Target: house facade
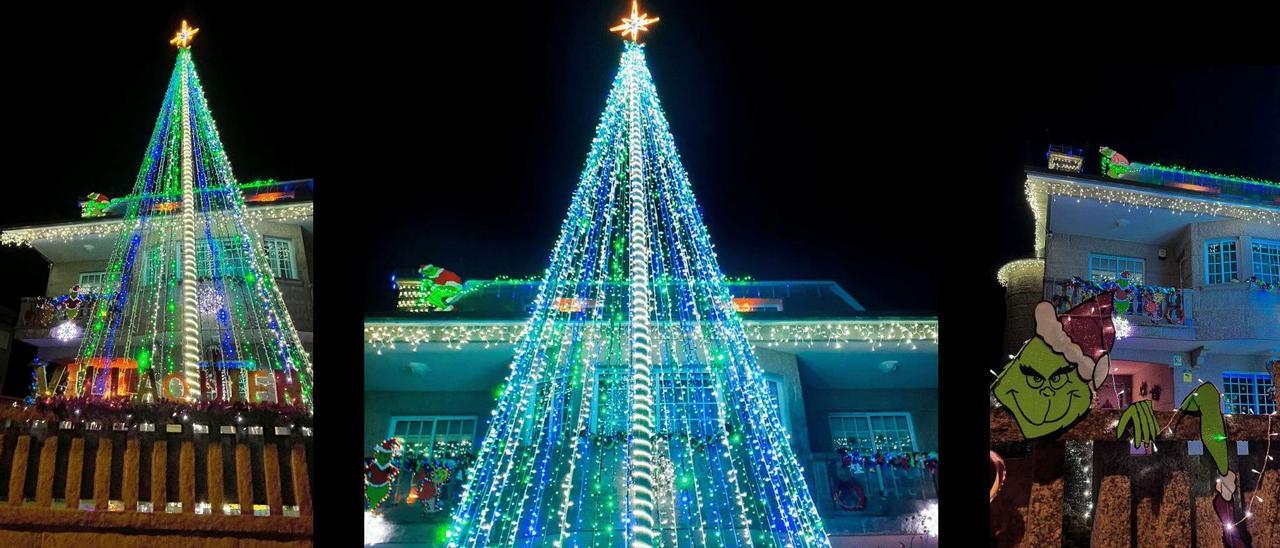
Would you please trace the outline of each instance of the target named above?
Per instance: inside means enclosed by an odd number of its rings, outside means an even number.
[[[81,342],[74,330],[59,334],[55,329],[66,322],[67,314],[46,305],[51,300],[67,296],[73,286],[79,286],[81,297],[93,295],[104,281],[105,271],[124,224],[122,210],[103,198],[99,206],[82,204],[84,215],[80,220],[33,226],[7,228],[0,232],[0,244],[27,246],[39,253],[49,265],[49,275],[44,294],[25,297],[19,304],[12,337],[37,347],[37,358],[49,364],[74,359]],[[247,211],[263,241],[276,281],[304,347],[310,353],[313,327],[312,264],[310,260],[313,242],[313,179],[286,181],[257,181],[242,185]],[[198,272],[209,269],[207,254],[197,254]],[[83,331],[85,318],[80,314],[71,320]]]
[[[870,313],[836,283],[824,281],[735,281],[729,287],[793,447],[804,469],[810,490],[832,538],[879,538],[929,544],[936,541],[936,469],[925,466],[926,455],[938,449],[937,319],[930,317],[891,317]],[[538,292],[539,282],[523,280],[468,281],[452,310],[429,312],[422,306],[423,280],[410,274],[395,276],[399,311],[366,318],[365,381],[365,444],[369,449],[391,436],[428,454],[462,454],[479,445],[510,366],[514,345]],[[396,528],[383,539],[388,542],[416,542],[437,538],[461,489],[461,473],[442,490],[443,509],[430,513],[406,504],[391,505],[384,515]],[[868,465],[855,467],[853,476],[867,499],[860,509],[856,495],[839,490],[840,449],[867,459]],[[411,488],[404,477],[393,497],[403,502]]]
[[[1150,399],[1157,410],[1171,411],[1195,386],[1210,381],[1222,389],[1224,413],[1265,415],[1275,412],[1273,369],[1280,356],[1280,183],[1132,162],[1104,148],[1100,176],[1033,168],[1027,169],[1025,191],[1035,218],[1035,256],[1002,267],[997,277],[1006,289],[1007,307],[1005,350],[1012,355],[1034,332],[1032,309],[1041,299],[1053,302],[1061,310],[1103,290],[1116,290],[1118,324],[1112,359],[1114,380],[1098,393],[1097,407],[1121,409],[1134,401]]]

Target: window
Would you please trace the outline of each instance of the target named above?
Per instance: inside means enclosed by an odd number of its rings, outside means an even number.
[[[245,246],[241,237],[234,236],[196,242],[197,277],[204,278],[228,276],[241,277],[248,271],[248,262]],[[211,251],[211,247],[217,251],[218,269],[215,273],[213,262],[214,255]],[[181,244],[179,244],[178,256],[181,257]]]
[[[248,271],[248,261],[245,248],[239,236],[217,238],[211,240],[197,239],[194,246],[196,259],[197,278],[209,278],[230,276],[241,277]],[[181,279],[183,246],[181,242],[172,242],[171,245],[155,246],[148,250],[142,272],[144,284],[151,285],[161,283],[171,279]],[[213,262],[215,254],[211,252],[211,247],[217,250],[218,271],[214,272]],[[165,257],[166,249],[172,249],[172,255]]]
[[[1277,406],[1271,395],[1274,385],[1271,375],[1267,373],[1239,372],[1223,372],[1223,413],[1266,415],[1276,412]]]
[[[79,274],[78,283],[83,291],[87,293],[99,292],[105,289],[104,286],[106,282],[106,272],[101,271],[95,272],[84,272]]]
[[[156,285],[163,282],[167,277],[177,277],[175,273],[180,272],[179,258],[181,254],[181,244],[174,248],[162,245],[157,245],[149,248],[146,252],[140,273],[141,283],[146,286]],[[173,249],[177,253],[169,258],[165,256],[166,249]]]
[[[553,443],[566,428],[570,427],[568,414],[570,393],[568,389],[566,376],[562,375],[543,381],[537,382],[533,400],[526,406],[524,425],[521,434],[525,444],[544,443],[549,439]],[[535,433],[539,434],[535,440]]]
[[[909,413],[836,413],[829,416],[833,449],[844,448],[864,454],[873,454],[877,451],[916,451],[912,423]]]
[[[1119,280],[1122,273],[1128,271],[1131,275],[1130,280],[1136,284],[1144,284],[1145,260],[1140,258],[1125,257],[1100,254],[1090,254],[1090,279],[1097,282]]]
[[[1238,277],[1238,267],[1237,244],[1235,240],[1206,241],[1206,284],[1220,284],[1235,281]]]
[[[765,378],[766,387],[769,394],[778,413],[778,417],[785,430],[790,434],[791,428],[790,419],[787,410],[785,398],[783,398],[783,382],[781,378],[776,375],[766,373]]]
[[[1255,239],[1252,244],[1253,275],[1261,282],[1280,283],[1280,242],[1274,241]]]
[[[598,367],[595,372],[596,378],[593,400],[593,422],[592,429],[594,433],[606,435],[615,435],[629,431],[629,415],[630,411],[629,398],[628,370],[624,367],[612,366],[608,367]]]
[[[709,436],[721,433],[718,404],[713,394],[714,388],[714,379],[711,374],[699,368],[699,370],[689,370],[675,369],[658,371],[654,388],[657,406],[656,421],[658,433],[681,434],[686,433],[697,436]]]
[[[270,269],[276,278],[287,279],[297,279],[293,255],[292,244],[290,240],[277,238],[265,237],[263,241]]]
[[[418,446],[427,451],[429,457],[455,458],[463,454],[470,452],[475,441],[477,419],[473,416],[393,416],[390,421],[389,436],[399,438],[406,447]]]

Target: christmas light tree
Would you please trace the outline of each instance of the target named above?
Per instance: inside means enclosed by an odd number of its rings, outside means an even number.
[[[799,465],[731,298],[655,90],[638,35],[658,19],[641,15],[633,2],[631,17],[615,28],[627,38],[621,62],[531,316],[517,345],[510,371],[446,535],[449,546],[659,546],[816,546],[829,544]]]
[[[252,221],[246,215],[246,207],[207,104],[189,49],[197,30],[184,23],[171,43],[178,47],[177,60],[131,196],[124,199],[124,229],[112,253],[103,290],[92,306],[76,361],[69,367],[64,397],[135,397],[146,402],[161,398],[186,402],[231,401],[286,403],[310,408],[310,361],[289,316],[269,265],[271,257]]]

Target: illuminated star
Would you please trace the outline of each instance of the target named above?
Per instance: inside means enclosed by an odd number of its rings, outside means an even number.
[[[180,29],[171,40],[170,43],[182,49],[188,48],[191,41],[199,30],[198,28],[189,27],[187,21],[183,20]]]
[[[649,30],[647,26],[660,20],[656,17],[650,19],[647,14],[640,14],[638,8],[638,0],[633,0],[630,17],[622,19],[622,23],[614,27],[610,28],[611,31],[618,32],[625,37],[629,34],[632,42],[636,41],[640,32]]]

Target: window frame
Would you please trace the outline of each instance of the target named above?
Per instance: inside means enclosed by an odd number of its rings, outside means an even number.
[[[1252,275],[1261,282],[1280,283],[1280,241],[1261,238],[1255,238],[1251,240],[1250,250],[1252,261]],[[1277,269],[1275,273],[1260,273],[1259,262],[1259,256],[1271,256],[1268,265]],[[1268,247],[1272,249],[1268,252],[1260,252],[1258,246]]]
[[[1276,402],[1269,400],[1267,391],[1259,389],[1258,379],[1266,379],[1271,386],[1275,386],[1275,381],[1269,372],[1247,371],[1222,371],[1222,395],[1223,399],[1221,403],[1224,414],[1245,414],[1238,411],[1247,407],[1254,415],[1267,415],[1275,411],[1277,406]],[[1239,386],[1244,379],[1249,380],[1250,395],[1254,401],[1253,405],[1234,401],[1230,404],[1225,400],[1229,396],[1235,396],[1239,393],[1227,390],[1231,386]],[[1233,377],[1235,382],[1228,384],[1228,377]],[[1228,405],[1233,405],[1236,409],[1228,409]]]
[[[395,431],[397,422],[421,422],[432,421],[432,432],[430,437],[424,445],[430,451],[433,447],[437,434],[438,423],[456,420],[472,420],[472,430],[469,440],[473,448],[476,447],[480,424],[479,416],[475,415],[394,415],[389,418],[387,430],[387,438],[398,438]]]
[[[77,284],[81,287],[82,291],[93,292],[100,292],[105,288],[103,287],[107,282],[107,271],[87,271],[85,272],[79,272],[77,279]],[[86,275],[97,275],[99,280],[97,284],[89,284],[85,282]]]
[[[1221,285],[1231,283],[1233,279],[1238,281],[1240,274],[1240,248],[1238,238],[1219,238],[1217,239],[1205,239],[1204,246],[1205,285]],[[1215,282],[1211,267],[1209,246],[1216,244],[1222,244],[1231,243],[1233,258],[1233,268],[1229,276],[1226,267],[1226,255],[1225,251],[1218,252],[1223,258],[1218,262],[1221,270],[1218,274],[1221,279]]]
[[[276,279],[295,280],[300,279],[294,247],[292,239],[286,238],[267,236],[263,236],[262,239],[263,250],[268,262],[268,268]],[[277,257],[273,251],[272,245],[278,246],[282,243],[288,255],[287,262],[289,272],[286,276],[279,267],[284,264],[279,257]]]
[[[777,385],[778,394],[777,405],[778,418],[783,425],[786,433],[791,434],[792,430],[786,393],[787,383],[781,375],[774,373],[767,372],[763,374],[766,385],[766,394],[772,397],[769,393],[768,383],[773,383]]]
[[[1094,273],[1095,269],[1094,264],[1095,259],[1111,260],[1116,261],[1116,266],[1115,277],[1110,280],[1115,281],[1119,279],[1120,273],[1126,271],[1120,267],[1121,262],[1139,263],[1142,269],[1132,281],[1137,284],[1141,285],[1145,283],[1146,265],[1146,259],[1139,257],[1123,256],[1101,253],[1090,252],[1089,256],[1088,275],[1090,280],[1095,280]],[[1132,274],[1133,270],[1126,270]]]
[[[903,411],[863,411],[861,412],[834,412],[828,413],[827,421],[828,425],[828,436],[831,440],[832,444],[832,452],[836,451],[834,429],[831,428],[831,420],[834,418],[866,418],[869,430],[874,434],[871,428],[871,417],[897,417],[901,416],[906,418],[908,433],[911,439],[911,452],[919,452],[919,446],[917,442],[918,438],[915,432],[914,423],[911,412]]]

